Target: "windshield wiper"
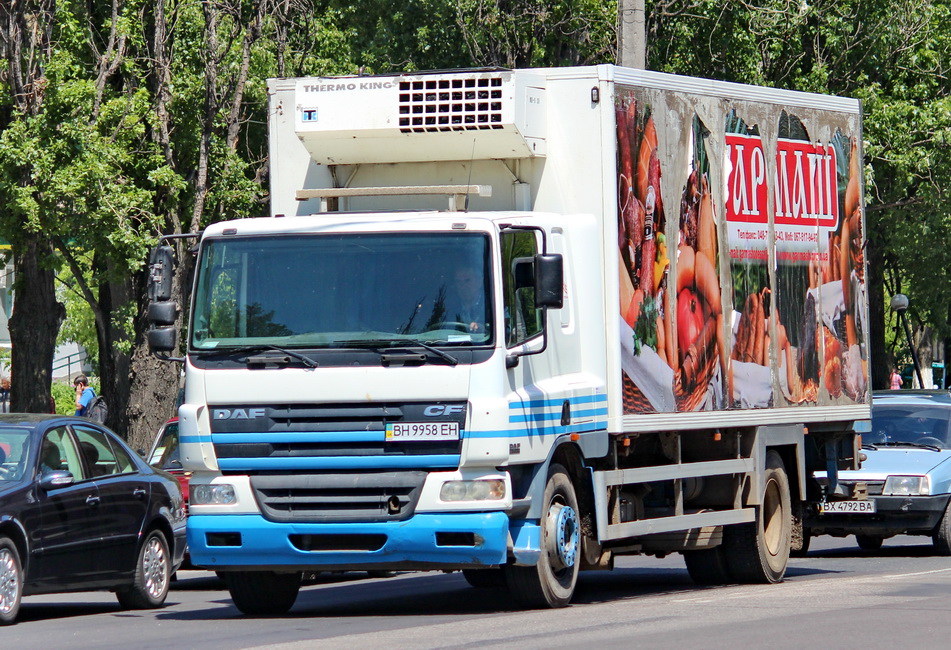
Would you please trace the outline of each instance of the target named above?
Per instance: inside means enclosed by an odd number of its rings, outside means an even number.
[[[867,446],[872,448],[885,447],[906,447],[923,448],[941,452],[942,448],[936,445],[916,442],[894,441],[863,444],[863,448]]]
[[[428,343],[416,340],[418,341],[407,342],[406,347],[420,347],[447,361],[452,366],[458,365],[459,361],[452,355],[443,351]]]
[[[320,367],[317,362],[303,354],[278,346],[270,344],[254,344],[252,345],[240,346],[203,351],[200,351],[201,356],[217,356],[229,354],[233,354],[248,353],[260,350],[273,350],[289,356],[301,361],[305,365],[312,368]],[[251,357],[247,357],[247,361],[251,362]]]
[[[381,353],[382,348],[394,349],[421,348],[448,362],[452,366],[456,366],[459,362],[457,358],[452,355],[441,350],[429,343],[417,340],[403,339],[353,339],[351,340],[344,340],[334,341],[333,344],[345,347],[358,347],[367,348]]]

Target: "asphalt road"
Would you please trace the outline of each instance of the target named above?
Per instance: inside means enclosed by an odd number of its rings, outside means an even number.
[[[471,589],[460,574],[408,573],[391,578],[369,579],[362,573],[327,575],[303,589],[289,616],[253,619],[239,615],[222,584],[211,572],[182,571],[163,610],[132,612],[120,610],[111,593],[35,596],[24,599],[18,625],[0,629],[0,644],[6,648],[258,648],[476,648],[676,648],[941,647],[951,636],[951,558],[935,557],[928,538],[901,537],[888,540],[880,551],[864,552],[849,539],[815,538],[809,556],[792,559],[783,584],[703,588],[693,585],[678,554],[662,559],[639,557],[621,558],[614,572],[583,573],[573,606],[562,610],[519,611],[501,591]]]

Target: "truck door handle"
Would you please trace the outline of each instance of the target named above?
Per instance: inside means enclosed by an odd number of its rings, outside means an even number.
[[[93,507],[100,505],[100,497],[96,495],[89,495],[86,500],[86,505]]]
[[[146,491],[142,488],[135,488],[132,493],[135,498],[140,499],[144,499],[146,495]]]

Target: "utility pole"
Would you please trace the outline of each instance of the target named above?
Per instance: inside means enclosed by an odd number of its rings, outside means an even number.
[[[619,13],[618,50],[618,65],[640,69],[646,69],[646,33],[645,0],[619,0],[618,9]]]

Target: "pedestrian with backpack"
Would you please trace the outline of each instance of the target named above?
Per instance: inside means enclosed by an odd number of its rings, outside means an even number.
[[[73,382],[76,392],[76,407],[75,416],[86,416],[88,412],[90,404],[96,395],[95,391],[89,384],[87,377],[81,373],[75,378]]]

